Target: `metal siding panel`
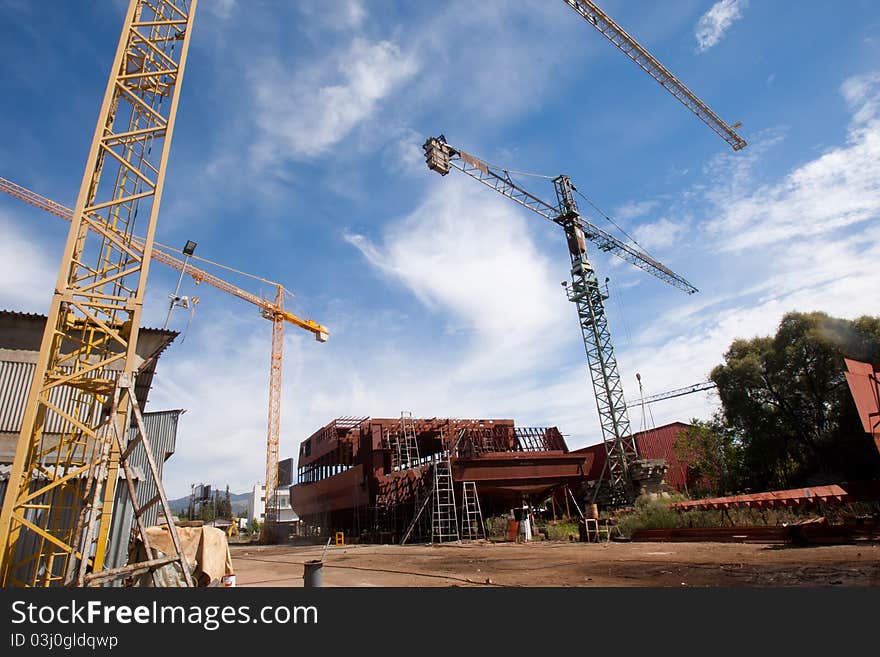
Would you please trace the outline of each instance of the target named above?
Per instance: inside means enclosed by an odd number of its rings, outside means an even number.
[[[185,411],[179,410],[144,413],[144,426],[153,449],[152,454],[158,470],[158,474],[161,482],[165,461],[174,452],[176,445],[176,437],[179,415]],[[157,488],[153,481],[146,477],[137,490],[138,506],[145,504],[157,494]],[[145,449],[142,444],[134,449],[130,457],[130,463],[138,467],[146,474],[149,470]],[[147,526],[157,524],[160,506],[154,505],[146,511],[143,517]],[[129,432],[129,440],[135,439],[138,430],[133,427]]]
[[[634,434],[640,457],[666,460],[668,467],[665,482],[677,490],[684,492],[687,478],[686,465],[679,458],[675,448],[678,434],[689,426],[682,423],[673,423],[655,429]]]
[[[36,367],[35,363],[0,361],[0,431],[12,433],[20,432],[28,394],[33,380]],[[62,409],[69,410],[74,396],[74,389],[68,386],[61,386],[50,391],[49,401]],[[56,413],[48,410],[44,425],[44,434],[59,434],[69,429],[69,423]],[[77,419],[85,423],[91,423],[86,408]],[[115,378],[119,372],[107,372],[108,378]],[[97,371],[87,375],[94,379],[97,375]],[[72,368],[60,368],[66,372],[71,372]]]
[[[31,379],[33,378],[33,364],[2,361],[0,365],[0,431],[12,433],[20,433],[21,423]],[[30,373],[27,372],[30,364]]]
[[[123,475],[120,470],[113,507],[106,567],[111,568],[122,566],[127,562],[128,548],[133,520],[132,507]],[[39,550],[40,538],[33,532],[23,529],[16,546],[17,559]],[[77,521],[78,512],[76,508],[63,509],[61,526],[73,529]],[[6,494],[10,466],[4,466],[0,472],[0,500]],[[40,524],[37,519],[45,510],[31,509],[26,512],[26,517],[36,524]],[[41,504],[46,502],[48,493],[35,498],[34,503]],[[141,474],[136,470],[134,483],[136,491],[139,487]],[[54,574],[59,575],[64,574],[58,569]],[[118,586],[122,583],[117,582],[114,586]]]

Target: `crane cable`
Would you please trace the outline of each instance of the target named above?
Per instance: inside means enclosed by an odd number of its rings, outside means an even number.
[[[655,257],[633,237],[628,233],[590,199],[573,186],[574,191],[586,201],[592,208],[624,234],[628,239],[646,254],[652,258]]]

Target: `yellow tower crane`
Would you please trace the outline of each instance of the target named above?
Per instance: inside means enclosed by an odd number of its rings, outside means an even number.
[[[276,292],[274,300],[268,300],[244,290],[216,276],[194,266],[154,246],[151,258],[189,276],[197,283],[203,282],[256,306],[263,317],[273,322],[270,372],[266,470],[266,514],[261,533],[261,541],[270,542],[276,538],[277,508],[275,497],[279,455],[280,417],[280,400],[282,381],[283,347],[284,324],[288,323],[312,333],[318,342],[326,342],[330,333],[325,327],[310,319],[302,319],[284,309],[284,298],[287,292],[282,285],[250,274],[243,274],[272,286]],[[0,191],[68,221],[72,220],[73,210],[0,176]],[[143,240],[135,235],[132,240],[135,249],[143,250]]]
[[[86,164],[49,311],[0,516],[0,585],[34,586],[99,584],[119,574],[104,572],[112,511],[120,468],[135,508],[135,521],[149,555],[151,548],[133,491],[133,477],[127,462],[129,452],[128,429],[133,415],[140,431],[136,440],[150,452],[132,382],[141,362],[136,350],[146,284],[174,124],[197,0],[130,0]],[[164,493],[159,485],[159,494],[145,506],[161,503],[160,514],[167,523],[173,549],[165,557],[127,566],[126,574],[151,572],[167,564],[176,563],[187,586],[193,584]],[[43,434],[48,413],[64,419],[65,427],[59,435]],[[148,477],[159,483],[155,465],[149,457]],[[132,241],[139,227],[144,238],[140,249]],[[67,402],[59,401],[59,390],[72,390]]]

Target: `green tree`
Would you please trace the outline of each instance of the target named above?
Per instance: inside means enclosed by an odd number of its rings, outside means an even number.
[[[215,512],[214,505],[209,503],[205,503],[200,506],[199,519],[205,522],[210,522],[214,520],[215,516]]]
[[[691,426],[679,434],[676,444],[678,459],[689,464],[687,473],[689,492],[692,496],[722,495],[736,492],[740,487],[742,476],[740,461],[742,453],[741,444],[734,430],[724,425],[722,418],[717,415],[709,421],[691,420]]]
[[[723,426],[733,431],[739,443],[740,485],[745,489],[762,490],[877,476],[880,471],[880,456],[861,428],[845,378],[845,357],[874,362],[880,359],[880,318],[866,316],[853,320],[834,318],[820,312],[804,313],[791,312],[783,317],[775,336],[734,341],[724,356],[724,363],[713,369],[710,377],[717,386],[722,405]]]

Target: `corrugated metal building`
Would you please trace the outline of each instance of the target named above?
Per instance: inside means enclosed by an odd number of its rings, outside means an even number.
[[[21,427],[22,419],[30,386],[33,379],[46,319],[43,315],[0,310],[0,464],[12,462]],[[145,359],[154,354],[161,354],[177,336],[178,332],[161,329],[141,328],[137,346],[137,354]],[[146,410],[147,400],[159,358],[158,357],[139,372],[135,380],[135,393],[142,411]],[[47,413],[44,435],[50,436],[61,432],[64,423],[56,413]],[[61,385],[53,399],[62,408],[66,407],[65,401],[71,398],[73,389]]]
[[[10,467],[14,457],[27,397],[34,374],[46,317],[41,315],[0,310],[0,500],[5,495]],[[143,413],[144,422],[160,478],[166,461],[175,452],[178,421],[183,409]],[[117,487],[106,567],[117,567],[126,564],[130,534],[134,523],[132,505],[125,485],[121,482]],[[144,446],[139,444],[132,453],[131,460],[135,477],[134,485],[139,504],[152,499],[157,493],[155,484],[145,478],[147,464]],[[143,328],[138,341],[138,354],[145,358],[157,352],[161,354],[179,334],[172,330]],[[141,408],[145,408],[159,357],[139,372],[135,382],[135,393]],[[61,418],[53,413],[48,413],[45,435],[59,434],[64,428]],[[18,549],[23,555],[36,549],[38,539],[33,534],[27,533],[30,538],[20,542]],[[144,514],[147,524],[156,524],[160,508],[155,505]],[[60,406],[71,396],[71,389],[61,387],[56,399]],[[75,510],[66,510],[72,528],[76,521]],[[130,439],[136,435],[136,429],[130,429]]]
[[[178,424],[180,415],[184,413],[183,409],[149,412],[143,415],[146,434],[151,443],[153,458],[159,472],[160,481],[163,473],[164,464],[175,451]],[[145,479],[137,489],[138,504],[142,505],[153,498],[158,492],[156,485],[152,480]],[[138,468],[144,473],[148,472],[148,466],[145,447],[140,443],[132,452],[129,463]],[[144,513],[143,517],[147,525],[156,524],[159,512],[159,505],[153,505]],[[137,431],[134,427],[130,429],[129,440],[134,439],[137,435]]]
[[[688,478],[687,463],[682,461],[676,451],[676,442],[678,434],[692,425],[680,422],[675,422],[652,429],[633,434],[640,457],[648,459],[664,459],[668,466],[664,483],[681,492],[686,492],[686,487],[692,483]],[[587,480],[597,480],[601,475],[606,459],[604,443],[594,445],[574,450],[575,453],[592,455]]]

